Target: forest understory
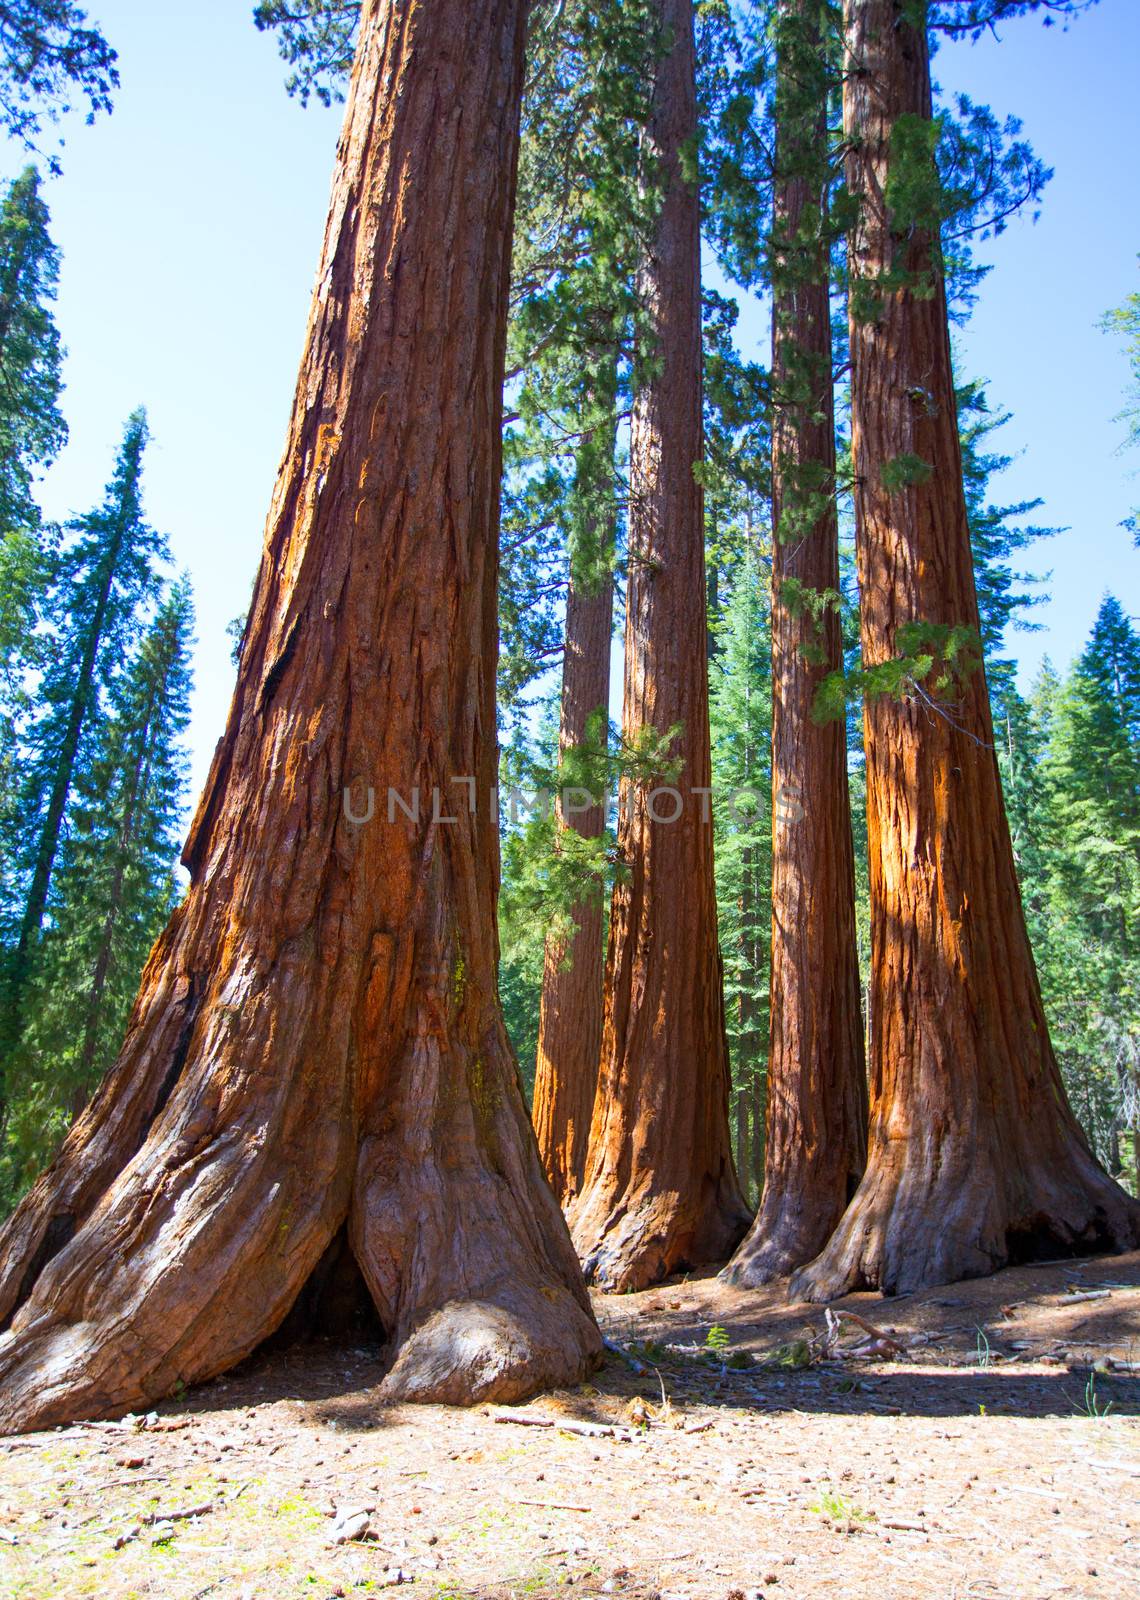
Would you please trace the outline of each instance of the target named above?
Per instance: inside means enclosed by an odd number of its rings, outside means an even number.
[[[892,1301],[861,1294],[836,1303],[888,1336],[880,1341],[846,1318],[830,1348],[823,1309],[786,1303],[780,1286],[743,1293],[711,1279],[672,1282],[640,1294],[593,1297],[611,1351],[593,1382],[516,1407],[466,1410],[379,1404],[379,1351],[316,1342],[262,1356],[144,1417],[61,1428],[0,1444],[0,1593],[8,1600],[153,1596],[168,1600],[323,1600],[399,1587],[430,1600],[612,1594],[659,1600],[805,1600],[874,1594],[888,1600],[1024,1600],[1140,1593],[1140,1251],[1129,1255],[1022,1268]]]

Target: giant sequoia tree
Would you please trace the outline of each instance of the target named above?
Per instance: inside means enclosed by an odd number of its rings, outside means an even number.
[[[692,0],[658,0],[653,8],[659,49],[646,137],[651,179],[663,196],[639,283],[652,338],[641,352],[631,429],[629,538],[623,732],[629,747],[676,732],[673,751],[682,763],[675,796],[654,794],[653,782],[627,778],[623,785],[617,849],[624,865],[612,901],[602,1053],[583,1189],[570,1212],[573,1235],[589,1276],[610,1289],[638,1288],[684,1266],[727,1257],[750,1220],[734,1171],[728,1123],[729,1076],[717,934],[709,781],[707,626],[700,461],[702,456],[700,251],[694,32]]]
[[[390,1340],[390,1395],[450,1401],[522,1395],[545,1383],[579,1380],[600,1347],[563,1219],[542,1174],[495,992],[496,827],[487,802],[495,780],[495,573],[504,335],[524,31],[524,0],[368,0],[361,30],[302,368],[229,718],[185,851],[192,886],[149,959],[121,1055],[55,1161],[0,1236],[0,1426],[23,1429],[141,1404],[238,1361],[279,1325],[320,1263],[352,1252]],[[402,793],[416,819],[384,804],[389,786]]]
[[[783,1275],[813,1259],[829,1238],[861,1178],[865,1158],[867,1098],[856,938],[854,861],[843,722],[816,717],[816,698],[822,678],[842,667],[830,303],[829,158],[826,115],[830,75],[816,0],[781,0],[777,17],[776,162],[770,269],[773,291],[773,669],[773,914],[766,1158],[763,1196],[756,1222],[729,1269],[730,1280],[752,1285]]]
[[[863,656],[870,692],[865,717],[872,922],[871,1016],[872,1092],[868,1164],[863,1183],[824,1253],[792,1279],[793,1294],[823,1300],[864,1284],[892,1292],[989,1272],[1012,1260],[1133,1244],[1140,1235],[1140,1211],[1098,1166],[1067,1104],[1050,1039],[1027,933],[1002,797],[984,669],[956,413],[939,231],[942,200],[936,166],[925,6],[912,0],[847,0],[845,108],[848,186],[861,207],[851,246],[852,419]]]

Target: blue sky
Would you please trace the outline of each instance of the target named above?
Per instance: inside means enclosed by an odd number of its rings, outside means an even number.
[[[91,0],[90,9],[120,54],[122,85],[113,117],[69,129],[63,176],[46,186],[55,236],[64,254],[57,320],[68,352],[64,405],[72,439],[45,484],[45,507],[56,517],[85,509],[99,497],[124,420],[134,405],[147,404],[154,438],[145,467],[147,513],[169,533],[177,564],[191,572],[198,611],[198,646],[191,740],[196,791],[224,724],[232,683],[225,625],[246,606],[289,410],[321,235],[339,115],[288,101],[274,43],[251,25],[252,0],[197,0],[191,9],[146,0]],[[1114,420],[1128,376],[1121,348],[1095,328],[1100,315],[1140,285],[1140,190],[1135,153],[1140,7],[1136,0],[1106,0],[1067,32],[1026,21],[1008,26],[1003,41],[943,49],[936,66],[942,84],[1021,118],[1039,156],[1056,170],[1039,223],[1015,222],[990,251],[995,266],[961,346],[964,377],[987,377],[992,401],[1015,414],[1000,445],[1019,457],[998,490],[1005,501],[1044,497],[1040,520],[1070,529],[1034,555],[1036,570],[1052,569],[1051,602],[1036,614],[1045,631],[1011,640],[1028,676],[1046,652],[1063,664],[1080,648],[1104,590],[1112,588],[1133,615],[1140,613],[1140,556],[1118,524],[1140,497],[1139,461],[1116,453],[1123,429]],[[8,172],[19,170],[21,152],[9,145]]]

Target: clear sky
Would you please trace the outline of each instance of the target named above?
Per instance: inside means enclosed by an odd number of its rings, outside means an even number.
[[[55,517],[85,509],[99,498],[124,419],[139,402],[148,406],[154,438],[145,466],[147,512],[170,536],[177,564],[191,572],[199,616],[192,740],[195,791],[223,727],[232,684],[226,623],[245,608],[260,548],[263,520],[284,437],[323,223],[340,110],[302,109],[286,98],[275,43],[251,25],[252,0],[88,0],[90,9],[119,53],[122,82],[113,117],[69,130],[63,176],[46,186],[55,236],[64,253],[58,319],[68,353],[64,405],[72,440],[47,479],[44,503]],[[1019,116],[1040,157],[1056,169],[1038,224],[1015,223],[991,249],[994,269],[962,345],[965,377],[988,377],[992,402],[1015,413],[1000,445],[1019,458],[998,489],[1003,501],[1044,497],[1040,520],[1071,530],[1033,554],[1036,570],[1052,570],[1051,602],[1036,615],[1046,631],[1011,640],[1028,675],[1046,652],[1063,665],[1080,647],[1104,591],[1111,587],[1132,614],[1140,613],[1140,556],[1118,524],[1140,497],[1139,461],[1115,453],[1123,431],[1114,421],[1128,374],[1120,347],[1096,329],[1098,316],[1140,285],[1140,181],[1137,177],[1137,66],[1140,62],[1140,0],[1106,0],[1067,32],[1024,21],[1006,27],[1004,40],[943,50],[936,65],[942,85]],[[21,153],[9,145],[7,172],[19,170]]]

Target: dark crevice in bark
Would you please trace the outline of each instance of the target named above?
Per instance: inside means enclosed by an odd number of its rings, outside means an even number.
[[[1082,1234],[1076,1235],[1058,1226],[1055,1219],[1042,1214],[1028,1222],[1008,1229],[1005,1237],[1006,1257],[997,1263],[998,1267],[1027,1265],[1057,1259],[1076,1259],[1084,1256],[1117,1252],[1120,1248],[1116,1229],[1107,1211],[1097,1207]]]
[[[151,1112],[139,1133],[136,1148],[141,1150],[155,1123],[165,1108],[183,1072],[188,1056],[198,1015],[198,1001],[197,986],[192,981],[186,1016],[182,1030],[173,1047],[167,1069],[159,1085]]]
[[[52,1216],[36,1253],[25,1270],[13,1305],[9,1313],[0,1324],[0,1333],[7,1331],[14,1317],[31,1296],[40,1275],[51,1260],[70,1243],[76,1229],[76,1219],[73,1214],[66,1213]]]
[[[352,1346],[384,1346],[388,1335],[350,1244],[346,1222],[334,1235],[278,1330],[259,1347],[259,1351],[268,1353],[317,1340],[324,1340]]]

